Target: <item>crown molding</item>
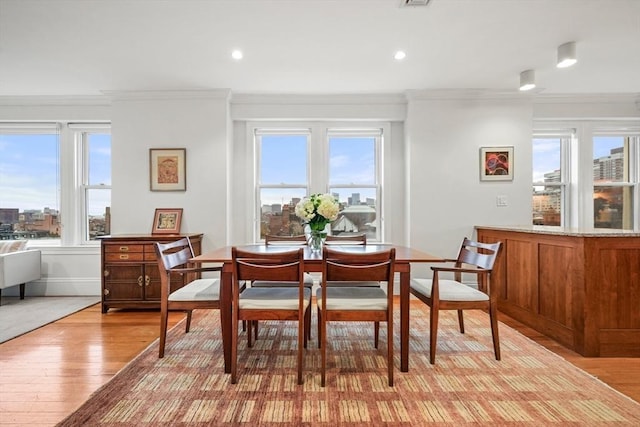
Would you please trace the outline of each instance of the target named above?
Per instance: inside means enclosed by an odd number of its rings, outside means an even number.
[[[382,94],[266,94],[244,93],[233,93],[231,100],[231,104],[276,105],[359,105],[363,104],[392,105],[405,105],[407,102],[406,96],[400,93]]]
[[[146,100],[167,100],[190,99],[219,99],[230,100],[231,89],[203,89],[201,90],[152,90],[136,91],[103,91],[102,93],[113,101]]]
[[[638,107],[640,107],[640,93],[595,93],[591,94],[542,94],[537,96],[533,101],[537,104],[571,104],[575,103],[588,104],[634,104]]]
[[[507,91],[503,90],[477,89],[426,89],[422,90],[406,90],[406,96],[409,101],[432,100],[467,100],[471,99],[514,100],[530,100],[536,95],[535,91],[522,92],[514,90]]]
[[[86,96],[80,95],[76,96],[71,95],[67,96],[0,96],[0,105],[3,106],[110,106],[110,98],[101,95],[95,96]]]

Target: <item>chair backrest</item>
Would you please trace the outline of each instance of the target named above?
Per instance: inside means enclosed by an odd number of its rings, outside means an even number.
[[[357,235],[350,235],[346,236],[342,235],[327,235],[325,241],[325,245],[345,244],[354,245],[366,245],[366,234],[359,234]]]
[[[473,241],[465,237],[463,241],[457,258],[456,265],[459,266],[463,264],[473,265],[483,269],[491,271],[493,267],[501,247],[501,242],[493,243],[492,244]]]
[[[187,264],[188,260],[193,257],[193,249],[190,241],[188,237],[186,237],[175,241],[167,243],[156,242],[155,246],[160,272],[165,272],[170,269]]]
[[[242,250],[232,246],[232,257],[234,273],[234,279],[237,281],[276,281],[299,282],[302,287],[303,282],[304,266],[304,249],[301,248],[289,251],[266,253],[260,253]]]
[[[265,244],[268,245],[278,244],[285,245],[307,245],[307,240],[305,235],[284,236],[280,235],[273,235],[267,234],[265,237]]]
[[[387,282],[388,289],[393,289],[393,282],[395,267],[395,248],[383,251],[364,253],[354,253],[325,247],[323,250],[323,286],[329,281],[342,283],[352,281],[358,282],[369,281]]]

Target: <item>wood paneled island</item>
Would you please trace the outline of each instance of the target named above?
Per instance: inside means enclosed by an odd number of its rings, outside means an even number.
[[[484,242],[503,241],[503,248],[494,268],[492,284],[499,294],[498,307],[500,311],[550,337],[584,356],[607,357],[640,357],[640,233],[605,229],[579,230],[540,226],[504,227],[476,226],[478,240]]]

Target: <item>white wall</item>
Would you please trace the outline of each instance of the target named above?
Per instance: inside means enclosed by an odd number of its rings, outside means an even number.
[[[227,160],[228,140],[232,134],[228,119],[228,90],[215,91],[179,92],[127,92],[113,93],[112,142],[112,234],[151,233],[155,208],[183,208],[181,233],[204,233],[203,251],[227,245]],[[149,148],[186,148],[186,192],[150,192],[149,162]]]
[[[408,191],[407,217],[409,234],[407,240],[411,246],[437,255],[452,257],[456,254],[463,237],[474,238],[474,225],[511,225],[531,223],[531,180],[532,172],[531,157],[532,109],[530,99],[466,95],[462,96],[436,96],[429,93],[410,93],[406,128]],[[514,181],[480,181],[480,169],[479,151],[482,146],[514,146]],[[502,207],[495,206],[498,195],[507,197],[508,206]],[[427,270],[418,268],[421,275]]]

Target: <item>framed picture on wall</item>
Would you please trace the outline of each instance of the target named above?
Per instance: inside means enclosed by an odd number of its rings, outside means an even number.
[[[506,181],[513,180],[514,149],[513,146],[506,146],[502,147],[480,147],[480,181]]]
[[[186,191],[186,149],[182,148],[170,149],[160,149],[152,148],[150,151],[150,191]]]
[[[182,208],[157,208],[155,211],[152,230],[152,234],[179,234],[180,230],[183,210]]]

